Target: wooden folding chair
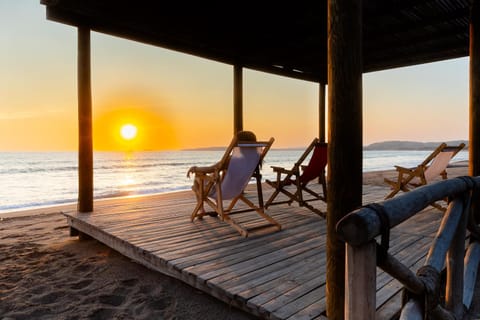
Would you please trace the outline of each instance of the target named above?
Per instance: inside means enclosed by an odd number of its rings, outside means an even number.
[[[445,143],[441,143],[421,164],[413,168],[407,168],[399,166],[394,166],[398,173],[397,180],[395,181],[385,178],[384,181],[391,186],[392,190],[385,198],[386,199],[391,198],[401,191],[406,192],[410,191],[413,189],[430,183],[437,178],[448,179],[446,169],[452,159],[458,152],[464,148],[465,144],[463,143],[457,146],[449,146]],[[446,208],[435,202],[432,206],[440,210],[445,211]]]
[[[196,218],[202,219],[204,215],[217,216],[223,221],[227,222],[233,227],[242,235],[246,237],[254,229],[259,229],[273,226],[277,230],[281,230],[281,225],[264,211],[260,167],[264,158],[274,141],[274,137],[265,142],[238,141],[237,138],[233,138],[223,157],[214,167],[212,171],[207,173],[201,172],[195,172],[195,178],[197,182],[198,190],[194,190],[197,196],[197,204],[191,215],[191,222]],[[250,211],[254,211],[269,223],[260,225],[250,229],[243,226],[231,217],[232,214]],[[255,204],[245,196],[244,191],[252,177],[256,179],[258,205]],[[241,210],[233,210],[239,200],[246,204],[249,208]],[[204,203],[208,204],[213,210],[211,213],[204,210]],[[225,209],[224,205],[224,201],[231,201]]]
[[[265,209],[272,205],[286,203],[290,204],[295,201],[300,205],[309,209],[320,216],[325,217],[325,213],[319,209],[312,206],[309,202],[319,200],[326,202],[327,191],[326,184],[325,170],[327,163],[327,144],[320,142],[318,138],[315,138],[296,162],[291,169],[286,169],[282,167],[272,166],[273,171],[276,172],[276,181],[266,180],[266,183],[273,187],[274,191],[266,203]],[[322,193],[317,192],[309,187],[309,183],[317,178],[322,188]],[[281,193],[287,196],[289,200],[274,202],[276,197]],[[312,152],[313,153],[307,165],[302,165]]]

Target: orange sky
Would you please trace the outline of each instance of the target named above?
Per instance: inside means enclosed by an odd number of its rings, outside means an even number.
[[[95,150],[162,150],[225,145],[230,141],[233,130],[233,67],[164,49],[92,32],[92,71],[94,146]],[[46,20],[44,7],[36,0],[5,0],[0,3],[0,44],[0,150],[77,150],[76,45],[76,28]],[[364,144],[388,140],[444,141],[468,138],[468,58],[368,74],[364,74]],[[244,129],[255,131],[259,139],[275,138],[274,147],[301,147],[307,145],[314,136],[318,136],[318,84],[248,70],[244,70]],[[119,130],[123,123],[135,123],[138,127],[138,137],[128,143],[120,139]]]

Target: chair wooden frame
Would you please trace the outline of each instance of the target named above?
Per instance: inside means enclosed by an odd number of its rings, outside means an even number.
[[[326,213],[317,208],[313,207],[309,202],[319,200],[326,202],[327,190],[326,183],[325,168],[327,163],[326,154],[327,143],[322,143],[318,138],[315,138],[306,149],[291,169],[275,166],[271,166],[276,175],[276,181],[266,180],[266,183],[275,189],[265,205],[265,209],[272,205],[288,203],[290,205],[295,201],[301,206],[307,208],[320,216],[325,217]],[[303,164],[310,153],[315,152],[317,148],[319,153],[324,152],[322,156],[322,163],[313,163],[315,153],[310,159],[309,163],[306,165]],[[308,186],[309,182],[317,178],[322,188],[322,194],[317,193]],[[308,179],[303,179],[302,175],[309,169],[315,168],[318,165],[318,171],[315,171],[312,177]],[[274,202],[275,198],[281,193],[287,196],[289,200]],[[291,191],[286,188],[289,186],[294,186],[295,190]]]
[[[261,164],[264,158],[274,141],[273,137],[269,141],[247,142],[238,141],[235,136],[225,152],[222,158],[214,167],[211,172],[205,173],[199,172],[195,172],[195,179],[197,179],[199,190],[194,190],[197,194],[197,203],[191,215],[191,221],[193,222],[195,218],[201,219],[206,215],[218,217],[229,224],[245,237],[247,237],[251,231],[269,227],[273,227],[277,230],[281,230],[281,225],[274,219],[265,212],[263,204],[263,197],[261,181],[262,177],[260,170]],[[258,160],[255,164],[252,171],[245,173],[245,177],[248,178],[244,185],[234,196],[224,197],[224,191],[222,187],[228,172],[232,157],[235,148],[255,148],[258,152]],[[231,217],[232,214],[244,212],[254,211],[269,223],[249,229],[243,226]],[[257,191],[258,205],[255,204],[247,198],[244,191],[251,178],[255,178]],[[235,211],[233,209],[239,200],[246,204],[249,208]],[[209,212],[204,211],[204,203],[208,204],[213,210]],[[224,206],[224,201],[231,200],[226,209]]]
[[[392,190],[385,198],[386,199],[393,198],[399,191],[407,192],[413,189],[430,183],[431,181],[439,176],[443,179],[448,179],[446,168],[453,157],[466,146],[463,142],[457,146],[449,146],[445,143],[441,143],[421,164],[413,168],[407,168],[399,166],[394,166],[398,174],[396,181],[384,178],[384,181],[391,186]],[[432,204],[432,206],[440,210],[445,211],[445,207],[437,203]]]

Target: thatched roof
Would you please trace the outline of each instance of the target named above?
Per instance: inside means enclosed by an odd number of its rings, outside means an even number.
[[[47,18],[67,24],[89,26],[92,30],[147,43],[218,61],[291,77],[325,83],[327,76],[327,1],[298,1],[290,3],[251,1],[225,1],[220,3],[200,1],[185,2],[181,1],[165,2],[141,0],[136,1],[116,0],[40,0],[47,6]],[[401,0],[365,0],[363,4],[363,46],[364,72],[379,70],[468,56],[470,0],[427,0],[423,1]]]

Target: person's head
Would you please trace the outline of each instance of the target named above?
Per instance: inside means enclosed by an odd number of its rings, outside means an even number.
[[[256,140],[256,136],[253,132],[249,131],[240,131],[238,132],[237,133],[237,139],[240,141],[249,141],[253,142],[258,140]]]

